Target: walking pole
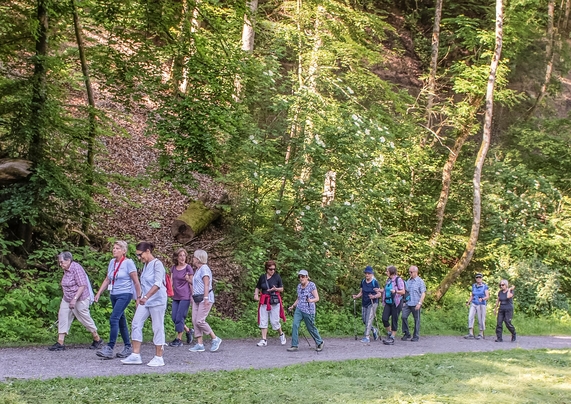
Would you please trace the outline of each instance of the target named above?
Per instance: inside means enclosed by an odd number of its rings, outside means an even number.
[[[354,336],[355,340],[358,340],[357,332],[356,319],[356,301],[357,300],[353,299],[354,313],[354,318],[353,322],[354,328]]]

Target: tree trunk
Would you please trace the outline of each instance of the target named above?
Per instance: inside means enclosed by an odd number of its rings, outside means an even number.
[[[427,124],[428,128],[432,128],[433,123],[432,114],[432,109],[434,102],[436,87],[436,77],[439,49],[439,38],[442,7],[443,0],[436,0],[434,22],[432,38],[431,61],[429,78],[428,83],[427,115]]]
[[[449,194],[451,181],[451,175],[459,154],[463,145],[471,133],[469,129],[464,129],[459,137],[457,138],[453,147],[449,154],[448,159],[443,169],[442,178],[442,184],[441,193],[437,205],[436,214],[437,222],[430,239],[430,244],[434,246],[440,234],[443,223],[445,210]]]
[[[482,170],[490,143],[493,112],[493,98],[497,71],[502,48],[503,32],[503,0],[496,0],[496,28],[495,37],[496,37],[494,54],[490,66],[490,73],[487,85],[486,96],[486,106],[484,122],[482,143],[476,159],[473,181],[474,190],[473,193],[473,221],[470,236],[463,254],[460,259],[442,281],[434,293],[435,300],[439,301],[460,275],[468,266],[474,253],[479,234],[481,210],[481,174]]]
[[[94,148],[96,136],[96,108],[93,91],[90,79],[89,70],[87,63],[81,26],[75,0],[70,0],[73,16],[74,28],[81,66],[84,81],[87,95],[89,110],[88,109],[89,128],[87,140],[87,171],[86,182],[89,194],[92,196],[94,179]],[[83,233],[87,233],[91,208],[87,208],[85,213],[82,225]]]
[[[175,220],[171,226],[171,233],[176,240],[182,244],[186,244],[208,227],[208,225],[219,217],[221,213],[218,209],[208,207],[201,201],[193,201],[183,213]]]
[[[566,0],[565,13],[565,15],[562,26],[563,30],[563,32],[567,32],[568,27],[568,23],[571,10],[571,0]]]
[[[31,161],[26,160],[22,159],[0,159],[0,185],[6,185],[20,181],[26,178],[31,173],[29,170],[32,164]]]
[[[546,50],[546,58],[547,62],[545,75],[539,94],[534,103],[527,113],[526,119],[529,119],[533,114],[545,96],[550,79],[551,80],[555,56],[554,47],[555,36],[554,27],[554,12],[555,0],[549,0],[548,7],[547,41]]]
[[[193,40],[192,35],[199,30],[200,24],[198,19],[199,13],[198,5],[201,0],[196,0],[195,5],[192,12],[192,16],[190,22],[190,31],[191,37],[190,44],[193,45]],[[187,56],[183,58],[182,65],[182,80],[179,86],[179,91],[183,94],[185,94],[187,89],[188,83],[188,69],[187,64],[191,58]],[[189,49],[189,53],[192,55],[195,51],[193,49]],[[185,13],[186,15],[189,13]]]
[[[254,44],[255,34],[253,20],[254,22],[254,14],[256,13],[258,5],[258,0],[247,1],[249,12],[244,14],[244,21],[242,35],[242,50],[249,52],[252,52],[254,48]]]

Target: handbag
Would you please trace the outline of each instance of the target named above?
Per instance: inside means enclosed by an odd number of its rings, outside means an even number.
[[[279,297],[278,296],[276,292],[270,292],[270,305],[275,305],[280,303]],[[269,285],[266,277],[265,279],[267,288],[269,291]]]

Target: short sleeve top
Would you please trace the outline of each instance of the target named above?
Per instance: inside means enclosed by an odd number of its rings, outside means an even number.
[[[271,289],[273,287],[282,288],[283,286],[282,280],[280,276],[277,272],[273,272],[275,273],[268,279],[266,274],[261,275],[257,283],[256,288],[262,291],[262,294],[269,294],[268,289]]]
[[[178,270],[175,265],[171,269],[172,278],[173,284],[173,289],[174,293],[173,300],[190,300],[192,291],[191,285],[187,281],[185,277],[187,274],[193,276],[194,272],[191,266],[187,264],[185,268]]]
[[[306,300],[313,297],[312,291],[317,289],[315,284],[312,282],[310,280],[304,289],[301,285],[302,284],[298,284],[297,289],[298,300],[298,304],[297,308],[301,311],[307,314],[316,314],[316,305],[313,301],[311,303]]]
[[[133,282],[130,274],[137,271],[136,267],[132,259],[127,258],[118,261],[114,258],[109,262],[107,275],[110,285],[112,285],[110,293],[112,295],[124,294],[133,292]]]

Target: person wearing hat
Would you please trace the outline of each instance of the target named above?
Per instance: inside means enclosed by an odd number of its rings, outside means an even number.
[[[292,330],[292,340],[291,347],[286,349],[291,352],[298,350],[298,334],[301,321],[303,320],[308,331],[314,340],[316,345],[316,351],[322,351],[324,343],[315,325],[315,321],[316,307],[315,303],[319,301],[319,295],[315,284],[309,280],[308,272],[305,269],[298,272],[299,283],[297,287],[297,298],[293,305],[288,308],[290,312],[295,308]]]
[[[373,320],[376,316],[376,312],[381,294],[376,292],[374,289],[379,289],[380,285],[374,276],[374,272],[372,266],[367,266],[364,271],[365,277],[361,282],[359,294],[352,295],[353,299],[362,298],[362,320],[365,326],[364,338],[360,342],[366,343],[370,343],[370,333],[372,330],[374,340],[378,340],[378,330],[373,325]]]
[[[490,296],[488,287],[482,280],[483,276],[480,272],[475,275],[476,283],[473,284],[469,300],[465,304],[470,307],[468,322],[469,333],[464,337],[467,339],[484,339],[485,324],[486,316],[486,303]],[[473,332],[474,326],[474,322],[476,315],[478,319],[479,334],[476,338]]]

